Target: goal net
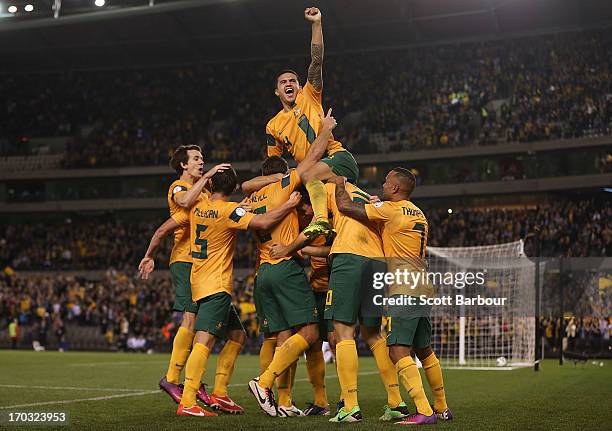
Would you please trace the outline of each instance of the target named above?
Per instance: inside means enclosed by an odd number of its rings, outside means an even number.
[[[454,299],[448,304],[434,305],[432,309],[432,347],[445,367],[506,369],[533,365],[535,356],[535,264],[525,256],[522,240],[506,244],[471,247],[428,247],[428,273],[440,273],[446,277],[433,281],[437,298],[448,297]],[[482,275],[476,283],[468,284],[465,274]]]

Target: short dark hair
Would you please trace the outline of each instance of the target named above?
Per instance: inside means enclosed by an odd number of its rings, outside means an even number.
[[[392,171],[396,173],[399,177],[402,184],[404,190],[407,194],[408,198],[411,195],[415,188],[416,184],[416,178],[414,174],[409,170],[405,168],[399,167],[395,167]]]
[[[179,176],[183,174],[184,168],[182,167],[182,163],[187,163],[189,159],[188,152],[190,150],[196,150],[202,153],[201,147],[197,145],[182,145],[175,149],[172,156],[170,160],[170,166],[176,171]]]
[[[211,191],[214,193],[221,193],[226,196],[230,196],[236,189],[237,183],[237,175],[234,169],[231,168],[226,170],[217,172],[212,176],[211,181]]]
[[[288,170],[288,164],[286,160],[279,156],[271,156],[263,161],[261,167],[262,175],[270,175],[278,173],[286,174]]]
[[[279,72],[276,75],[274,82],[274,87],[276,90],[278,83],[278,79],[282,74],[287,73],[291,73],[295,75],[299,84],[300,80],[300,77],[298,73],[294,70],[290,69],[284,69]]]

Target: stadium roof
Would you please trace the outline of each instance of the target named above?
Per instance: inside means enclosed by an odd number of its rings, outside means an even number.
[[[228,61],[261,58],[304,56],[310,29],[301,16],[303,8],[314,4],[323,10],[327,53],[380,49],[444,41],[454,41],[574,29],[600,25],[609,25],[612,20],[612,1],[604,0],[332,0],[323,1],[303,0],[191,0],[159,2],[149,8],[149,1],[142,0],[142,6],[131,6],[139,2],[130,1],[129,6],[68,15],[58,18],[20,19],[0,18],[0,72],[142,67],[184,63]]]

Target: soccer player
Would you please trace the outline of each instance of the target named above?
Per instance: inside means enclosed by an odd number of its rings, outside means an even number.
[[[309,148],[316,138],[321,122],[320,116],[323,112],[322,103],[322,92],[323,36],[320,10],[312,7],[305,10],[305,19],[312,24],[311,49],[311,61],[308,71],[307,83],[301,88],[298,74],[292,70],[283,70],[275,78],[275,94],[281,102],[282,110],[266,124],[267,152],[268,156],[281,156],[286,148],[298,163],[305,158]],[[323,181],[337,175],[346,176],[353,184],[357,180],[359,173],[357,164],[353,156],[340,143],[330,136],[327,148],[328,157],[322,160],[309,170],[303,180],[311,200],[315,215],[311,224],[306,228],[305,233],[309,237],[330,233],[331,226],[328,220],[327,199]]]
[[[299,225],[296,211],[291,211],[285,219],[270,231],[258,232],[256,236],[260,263],[257,275],[255,290],[258,317],[267,340],[276,338],[275,354],[281,351],[285,342],[297,331],[306,341],[317,334],[317,321],[315,301],[299,258],[287,257],[273,259],[270,255],[271,245],[277,242],[292,242],[299,234]],[[286,174],[280,180],[265,186],[250,196],[250,200],[254,213],[265,213],[283,204],[294,190],[301,184],[301,180],[314,165],[320,160],[327,146],[328,140],[336,123],[329,109],[327,117],[320,119],[321,130],[302,161],[298,164],[297,168],[289,173],[287,161],[278,156],[268,157],[262,164],[262,175]],[[282,417],[303,416],[303,412],[294,405],[291,399],[291,373],[295,371],[291,363],[287,370],[278,370],[277,384],[279,393],[278,406],[269,409],[273,416],[277,415]],[[262,349],[262,356],[270,353],[269,348]],[[273,364],[273,357],[267,368]],[[262,358],[262,365],[266,360]]]
[[[188,216],[179,212],[172,217],[174,224],[169,223],[169,227],[190,226],[191,253],[193,260],[191,276],[192,297],[197,306],[193,347],[185,367],[185,386],[177,414],[184,416],[211,416],[216,415],[203,409],[196,404],[196,396],[211,351],[218,338],[227,338],[229,342],[241,347],[245,343],[246,335],[236,311],[231,302],[231,296],[233,281],[233,260],[236,237],[236,231],[249,229],[264,230],[269,229],[279,222],[299,203],[300,197],[299,193],[293,193],[283,205],[265,214],[257,215],[247,212],[237,203],[227,202],[237,186],[237,176],[233,169],[215,173],[211,180],[211,197],[198,202]],[[223,378],[225,389],[233,370],[233,364],[225,376],[216,376],[215,387],[219,378]]]
[[[169,267],[175,291],[175,299],[173,310],[183,313],[181,324],[174,338],[171,357],[166,375],[160,380],[159,385],[175,402],[179,403],[183,387],[179,384],[181,372],[190,350],[194,335],[193,328],[195,321],[195,308],[191,298],[190,275],[192,260],[190,252],[189,233],[188,229],[179,227],[174,232],[174,245],[171,252]],[[202,176],[204,162],[201,149],[198,145],[182,145],[175,150],[169,164],[180,177],[170,185],[167,197],[170,212],[170,216],[180,212],[188,214],[190,207],[197,201],[206,197],[208,192],[205,188],[212,176],[218,171],[230,168],[230,164],[222,164],[214,167]],[[149,250],[139,265],[141,271],[147,266],[147,275],[153,270],[154,262],[151,256],[154,250]],[[206,404],[210,404],[210,399],[203,384],[198,392],[198,398]]]
[[[389,319],[387,329],[387,342],[390,354],[402,382],[414,401],[418,412],[405,419],[402,424],[424,424],[435,423],[436,419],[452,421],[453,415],[447,405],[440,363],[431,347],[431,322],[428,309],[424,310],[416,309],[394,313]],[[428,230],[427,220],[422,211],[411,202],[410,197],[416,185],[414,174],[403,168],[396,168],[389,172],[383,185],[383,202],[372,204],[355,202],[347,191],[343,182],[339,181],[336,190],[336,201],[340,210],[345,214],[363,222],[373,221],[382,223],[382,236],[384,251],[390,265],[399,266],[409,266],[418,271],[425,268],[424,261]],[[423,389],[421,377],[411,354],[413,350],[423,365],[427,379],[435,399],[433,411]],[[397,286],[391,285],[390,294],[398,293]],[[418,288],[427,290],[428,286],[418,286]]]
[[[322,341],[328,341],[334,350],[335,344],[332,324],[324,318],[325,299],[327,294],[329,279],[329,268],[327,260],[331,247],[332,239],[324,236],[319,236],[313,240],[312,244],[301,249],[302,253],[310,256],[311,271],[309,281],[314,294],[317,309],[319,330],[319,340],[306,351],[306,365],[309,380],[313,388],[313,401],[304,410],[305,416],[328,416],[330,412],[325,385],[325,361],[322,349]],[[297,209],[300,230],[304,229],[311,221],[314,214],[307,193],[303,193],[301,205]],[[289,256],[288,246],[280,244],[273,244],[270,253],[272,258],[277,259]]]
[[[384,385],[387,392],[388,402],[380,419],[386,421],[402,419],[408,416],[409,412],[400,395],[398,378],[380,329],[382,316],[362,316],[360,295],[363,281],[372,278],[371,272],[384,272],[386,268],[384,262],[380,260],[383,256],[382,244],[376,223],[363,223],[346,216],[339,211],[335,199],[335,178],[325,185],[328,205],[332,214],[333,226],[337,233],[330,251],[332,259],[329,286],[325,306],[325,319],[332,321],[336,340],[336,365],[342,393],[340,407],[332,422],[358,422],[363,419],[358,403],[357,391],[358,357],[354,334],[357,323],[360,322],[361,335],[372,351]],[[365,203],[369,202],[370,196],[352,184],[347,184],[352,199]],[[287,253],[292,254],[310,241],[303,232],[288,248]]]

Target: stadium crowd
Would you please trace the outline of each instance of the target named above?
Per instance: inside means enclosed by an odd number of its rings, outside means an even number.
[[[526,237],[540,228],[539,237],[541,241],[542,256],[568,256],[577,257],[610,255],[612,248],[612,207],[609,202],[592,200],[584,201],[563,200],[554,202],[549,206],[526,209],[474,209],[456,210],[450,215],[446,208],[425,210],[431,226],[428,242],[433,246],[466,246],[496,244],[514,241]],[[151,222],[127,222],[106,217],[102,220],[66,220],[56,223],[10,224],[0,227],[0,265],[20,270],[104,269],[111,268],[124,271],[130,271],[136,268],[147,246],[149,238],[162,220]],[[237,245],[234,265],[239,268],[254,268],[256,256],[256,246],[250,236],[241,235]],[[167,248],[162,247],[158,256],[158,267],[167,267],[169,243]],[[529,255],[536,255],[533,241],[527,241],[527,250]]]
[[[329,59],[325,71],[325,106],[333,106],[336,117],[348,119],[335,132],[353,153],[408,150],[515,141],[526,141],[610,134],[612,117],[611,32],[602,30],[506,40],[335,56]],[[103,72],[68,72],[49,76],[45,79],[26,75],[6,77],[0,85],[5,102],[0,110],[0,127],[8,138],[0,144],[3,155],[26,154],[31,151],[30,137],[67,136],[70,143],[63,164],[65,168],[166,164],[170,150],[180,144],[195,143],[202,146],[209,160],[259,160],[264,149],[264,124],[279,108],[273,94],[271,82],[275,72],[289,65],[306,72],[305,58],[262,63],[187,66],[176,68]],[[351,112],[361,113],[348,120]]]

